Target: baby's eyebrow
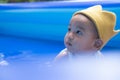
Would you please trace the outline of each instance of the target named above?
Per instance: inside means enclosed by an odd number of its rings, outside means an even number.
[[[85,28],[78,26],[77,28],[81,30],[85,31]]]

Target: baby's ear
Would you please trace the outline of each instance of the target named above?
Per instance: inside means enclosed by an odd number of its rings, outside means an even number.
[[[95,42],[94,47],[98,50],[102,47],[103,43],[104,42],[100,39],[96,39]]]

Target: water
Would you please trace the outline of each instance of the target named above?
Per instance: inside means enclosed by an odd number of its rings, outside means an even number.
[[[53,63],[51,59],[48,60],[48,58],[53,58],[53,56],[52,55],[46,56],[31,55],[27,54],[26,57],[24,53],[23,56],[24,57],[19,57],[19,58],[17,61],[16,58],[18,56],[6,59],[9,63],[10,61],[9,65],[5,66],[0,66],[0,80],[119,80],[120,78],[119,73],[120,75],[120,68],[119,70],[120,64],[120,56],[119,52],[110,52],[103,56],[105,57],[101,59],[91,58],[92,57],[87,58],[84,58],[71,61],[60,63]],[[14,59],[15,57],[15,61]]]
[[[4,54],[2,53],[0,53],[0,66],[7,66],[8,64],[9,63],[5,60],[4,59]]]

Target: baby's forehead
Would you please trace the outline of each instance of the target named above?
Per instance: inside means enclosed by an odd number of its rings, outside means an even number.
[[[89,24],[93,25],[93,22],[90,20],[92,19],[90,19],[86,16],[82,14],[77,14],[73,16],[72,17],[70,23],[85,24]]]
[[[80,27],[83,26],[94,26],[94,23],[86,16],[82,14],[78,14],[74,15],[71,19],[70,24],[71,26],[74,25],[75,25],[79,27],[80,25]]]
[[[70,22],[71,27],[73,27],[77,29],[81,29],[85,31],[89,31],[94,33],[97,34],[97,30],[95,25],[90,18],[82,14],[77,14],[73,16]]]

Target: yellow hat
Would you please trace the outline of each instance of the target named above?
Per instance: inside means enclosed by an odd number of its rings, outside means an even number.
[[[93,6],[89,8],[79,11],[75,12],[73,16],[77,14],[80,14],[81,13],[85,15],[91,19],[95,24],[97,28],[100,39],[103,41],[103,46],[101,48],[108,42],[109,39],[110,41],[110,37],[111,38],[119,32],[120,32],[120,30],[114,30],[114,27],[116,23],[116,15],[113,13],[108,11],[102,10],[102,6],[100,5],[95,5],[97,6]]]

